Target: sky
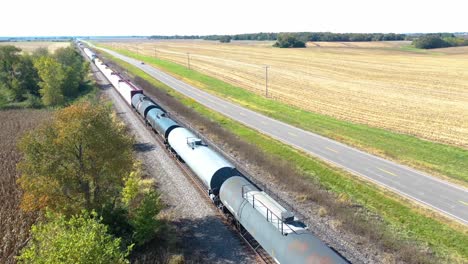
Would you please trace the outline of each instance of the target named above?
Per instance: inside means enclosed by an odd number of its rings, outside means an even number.
[[[117,36],[140,35],[190,35],[231,34],[265,32],[296,32],[300,31],[321,32],[326,31],[340,33],[348,32],[363,33],[380,32],[384,33],[447,32],[468,32],[467,0],[335,0],[268,0],[165,0],[82,0],[78,1],[56,0],[2,0],[0,12],[0,36]]]

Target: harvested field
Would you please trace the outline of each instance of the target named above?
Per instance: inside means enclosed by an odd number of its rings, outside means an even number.
[[[38,48],[46,48],[52,53],[56,50],[60,48],[64,48],[70,46],[70,42],[0,42],[0,45],[12,45],[17,47],[28,53],[32,52]]]
[[[265,65],[269,65],[269,96],[275,99],[311,111],[358,123],[411,135],[430,140],[464,147],[468,147],[468,74],[468,52],[461,51],[457,53],[452,50],[443,55],[441,50],[434,52],[414,52],[401,49],[407,42],[363,43],[332,43],[311,45],[306,49],[276,49],[262,43],[256,46],[251,42],[235,42],[228,44],[205,41],[149,41],[145,42],[107,43],[116,48],[122,48],[186,65],[189,52],[191,68],[259,94],[265,94]]]
[[[336,48],[340,48],[338,47],[345,48],[398,48],[402,47],[406,45],[410,45],[412,41],[389,41],[381,42],[377,41],[373,41],[371,42],[308,42],[307,45],[309,47],[313,47]]]
[[[6,111],[0,111],[0,212],[0,263],[15,263],[13,257],[17,255],[19,250],[24,246],[29,237],[29,231],[31,226],[36,220],[38,216],[37,213],[26,213],[21,211],[19,207],[21,196],[22,194],[17,185],[16,180],[19,176],[16,170],[16,165],[21,156],[16,147],[17,141],[23,133],[29,131],[45,120],[50,117],[50,112],[41,110],[10,110]]]

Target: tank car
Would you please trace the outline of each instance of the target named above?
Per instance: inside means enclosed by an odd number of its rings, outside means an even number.
[[[216,152],[211,149],[200,139],[187,129],[182,127],[179,127],[172,129],[168,136],[168,144],[204,184],[207,187],[212,198],[216,197],[222,184],[226,179],[239,174],[233,165]]]
[[[152,100],[147,97],[144,97],[138,105],[137,110],[142,117],[146,120],[147,114],[151,109],[159,108]]]
[[[252,184],[244,177],[235,176],[228,179],[222,184],[220,191],[220,200],[225,207],[239,222],[262,246],[278,263],[347,263],[347,261],[340,256],[307,230],[305,225],[296,219],[293,214],[284,208],[268,195]]]
[[[168,137],[170,132],[174,129],[181,126],[170,118],[166,116],[166,114],[162,109],[158,108],[154,108],[150,110],[149,110],[147,114],[146,119],[147,121],[154,130],[163,137],[164,140],[166,144],[167,143]]]

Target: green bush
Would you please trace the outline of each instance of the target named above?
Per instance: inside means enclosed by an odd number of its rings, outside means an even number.
[[[44,223],[40,223],[32,227],[32,238],[21,252],[21,254],[17,259],[19,263],[74,263],[78,264],[97,263],[130,263],[127,259],[132,246],[128,246],[126,250],[121,250],[121,238],[115,238],[107,233],[107,226],[102,224],[96,213],[88,213],[84,212],[80,215],[73,216],[68,220],[62,215],[47,214],[47,221]]]
[[[145,194],[139,205],[130,216],[130,223],[133,228],[133,241],[138,245],[142,245],[156,237],[155,236],[162,225],[160,221],[155,218],[161,210],[161,205],[159,195],[156,191],[150,191]]]
[[[413,41],[413,45],[417,48],[426,49],[430,49],[448,47],[449,45],[448,43],[443,40],[440,36],[434,35],[424,35],[426,36],[422,36],[417,39]]]
[[[26,97],[26,107],[33,108],[39,108],[43,106],[42,102],[40,98],[40,97],[34,95],[29,93],[27,93],[25,97]]]
[[[290,34],[279,34],[278,37],[277,42],[273,45],[274,47],[285,48],[302,48],[306,47],[305,42],[302,41],[297,39],[294,35]]]
[[[231,36],[227,35],[225,36],[221,36],[219,40],[221,43],[227,43],[231,42],[231,38],[232,40]]]
[[[455,37],[452,35],[446,36],[443,34],[427,34],[429,35],[420,36],[418,39],[414,40],[412,44],[417,48],[426,49],[442,48],[446,47],[467,46],[468,44],[468,40],[467,40],[460,38]]]

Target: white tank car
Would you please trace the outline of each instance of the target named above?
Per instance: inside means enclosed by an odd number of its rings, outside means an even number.
[[[182,127],[179,127],[172,130],[169,134],[168,139],[168,143],[171,147],[188,166],[205,185],[209,189],[210,194],[217,195],[222,184],[226,179],[239,174],[233,165],[217,153],[204,144],[200,139],[187,129]]]

